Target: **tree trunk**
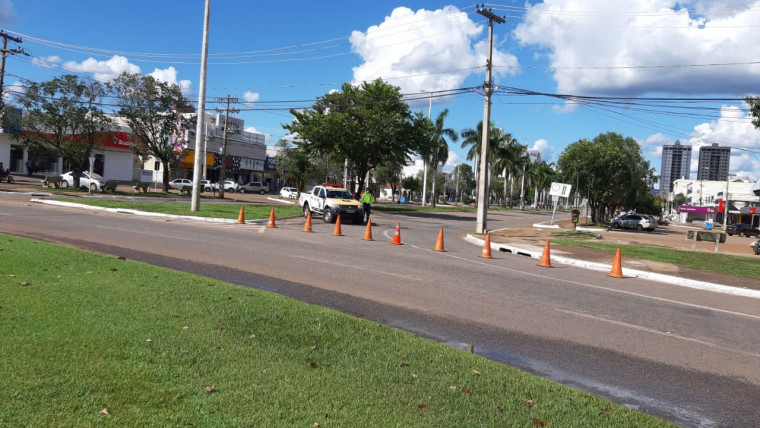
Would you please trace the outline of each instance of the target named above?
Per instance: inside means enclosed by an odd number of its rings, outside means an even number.
[[[163,167],[162,180],[163,182],[164,192],[169,192],[169,176],[170,178],[169,171],[169,163],[165,160],[161,159],[161,163]],[[221,182],[220,187],[224,184],[222,183]]]

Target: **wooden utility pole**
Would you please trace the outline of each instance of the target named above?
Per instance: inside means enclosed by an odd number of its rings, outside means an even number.
[[[505,23],[505,18],[492,14],[492,9],[483,9],[482,4],[476,12],[489,19],[489,43],[486,76],[486,80],[484,84],[485,99],[484,106],[484,116],[482,124],[482,136],[478,183],[479,187],[477,205],[477,215],[476,232],[482,234],[487,232],[487,221],[488,197],[489,192],[488,185],[488,165],[489,161],[488,150],[490,126],[491,96],[493,91],[492,72],[493,22]]]
[[[237,113],[241,110],[230,108],[230,103],[235,103],[239,102],[239,98],[227,96],[219,99],[227,104],[225,110],[217,109],[217,112],[225,111],[225,116],[223,140],[222,151],[222,158],[220,167],[219,186],[219,195],[222,200],[224,197],[224,183],[226,176],[227,143],[228,127],[229,112]]]
[[[1,113],[4,106],[3,97],[4,77],[5,71],[6,56],[9,54],[22,54],[28,56],[28,54],[22,49],[8,49],[7,46],[8,39],[16,43],[21,43],[22,39],[11,36],[3,31],[0,30],[0,35],[3,39],[3,44],[1,52],[2,54],[2,58],[0,62],[0,111]]]

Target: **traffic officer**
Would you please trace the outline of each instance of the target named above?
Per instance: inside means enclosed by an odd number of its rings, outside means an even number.
[[[362,203],[365,217],[364,223],[366,224],[370,217],[371,205],[374,201],[372,195],[367,188],[362,195],[360,201]]]

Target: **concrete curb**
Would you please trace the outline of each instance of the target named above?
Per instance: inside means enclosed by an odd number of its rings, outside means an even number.
[[[639,278],[691,288],[745,297],[760,299],[760,290],[754,290],[688,279],[656,273],[627,268],[623,268],[623,273],[625,277],[630,277]],[[561,256],[551,256],[552,261],[559,263],[597,271],[607,272],[611,271],[612,265],[608,264],[584,261]],[[491,250],[503,251],[539,259],[543,251],[532,251],[509,245],[496,243],[491,242]],[[486,240],[467,234],[466,241],[479,246],[483,246]]]
[[[162,218],[187,220],[194,221],[218,223],[237,223],[237,219],[230,219],[214,218],[191,216],[174,215],[161,213],[156,213],[129,209],[117,208],[109,208],[54,200],[36,199],[31,199],[31,202],[74,208],[95,210],[116,213],[124,213],[143,216]],[[267,224],[269,219],[261,219],[259,220],[246,220],[244,224]]]

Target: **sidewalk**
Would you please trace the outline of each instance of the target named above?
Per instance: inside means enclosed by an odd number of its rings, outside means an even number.
[[[742,290],[753,291],[747,294],[760,298],[760,281],[728,274],[682,267],[671,264],[654,261],[629,258],[623,252],[622,257],[623,274],[627,277],[640,277],[678,285],[709,289],[713,284],[737,289],[739,294]],[[686,251],[691,251],[691,241],[686,239],[687,230],[695,228],[672,224],[660,227],[654,232],[616,231],[599,230],[602,242],[610,244],[658,246]],[[572,230],[572,223],[568,221],[555,222],[563,229],[542,229],[538,228],[512,229],[493,232],[491,236],[492,250],[510,252],[540,258],[546,241],[552,233],[561,230]],[[611,269],[614,255],[606,254],[584,246],[566,246],[549,243],[553,262],[568,264],[609,273]],[[760,258],[752,253],[749,245],[752,239],[735,236],[727,238],[726,243],[720,244],[719,253],[756,258],[760,270]],[[714,244],[707,242],[697,242],[696,251],[710,253],[714,251]],[[479,245],[483,245],[483,239],[468,236],[468,240]]]

